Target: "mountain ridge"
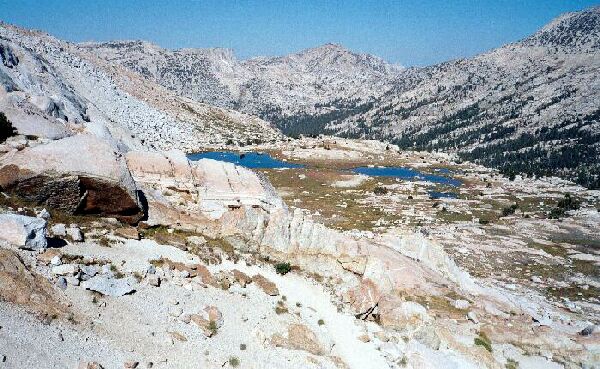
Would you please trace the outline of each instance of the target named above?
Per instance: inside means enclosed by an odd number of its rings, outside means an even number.
[[[231,49],[218,48],[169,50],[145,41],[120,41],[97,43],[68,44],[79,52],[124,68],[182,98],[258,117],[274,125],[289,136],[329,134],[353,138],[367,138],[393,142],[405,149],[450,151],[459,154],[463,159],[498,168],[507,173],[525,173],[531,175],[559,175],[590,187],[600,187],[600,146],[597,102],[600,96],[600,6],[581,11],[563,14],[530,36],[470,58],[458,59],[425,67],[406,68],[367,54],[355,53],[340,45],[331,43],[282,56],[238,59]]]

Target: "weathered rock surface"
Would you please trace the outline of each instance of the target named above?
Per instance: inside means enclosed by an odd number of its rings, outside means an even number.
[[[138,240],[140,237],[139,233],[137,229],[133,227],[121,227],[116,229],[115,229],[114,233],[118,236],[128,239],[131,239]]]
[[[387,296],[379,301],[378,309],[380,316],[382,326],[397,329],[404,329],[417,328],[421,326],[432,319],[430,318],[425,307],[416,302],[410,301],[402,301],[392,296]]]
[[[101,275],[97,275],[81,283],[82,287],[86,289],[98,292],[104,295],[116,297],[122,296],[134,292],[136,288],[136,281],[131,277],[119,279]]]
[[[24,265],[21,259],[15,252],[0,248],[0,299],[9,302],[21,305],[30,311],[51,316],[51,315],[62,316],[66,311],[64,306],[59,302],[51,285],[47,280],[34,272]]]
[[[252,276],[252,282],[255,284],[264,291],[267,295],[271,296],[275,296],[279,295],[279,291],[277,288],[276,284],[271,281],[265,277],[259,274]]]
[[[223,325],[223,318],[222,314],[218,308],[214,306],[205,306],[199,313],[190,315],[190,320],[195,324],[201,329],[205,336],[210,337],[217,333],[218,329]]]
[[[79,227],[75,225],[71,225],[67,230],[67,235],[75,242],[82,242],[84,241],[84,237],[83,233]]]
[[[273,335],[271,338],[271,342],[274,346],[287,348],[289,349],[306,351],[314,355],[324,355],[324,350],[316,334],[303,324],[292,324],[288,326],[286,334],[284,335],[278,333]]]
[[[240,286],[244,287],[248,284],[252,282],[252,278],[246,274],[236,269],[234,269],[233,271],[232,269],[232,274],[235,281],[240,284]]]
[[[22,248],[36,250],[42,250],[47,247],[46,232],[47,234],[46,228],[47,224],[45,220],[40,218],[36,218],[15,214],[0,214],[0,238]]]
[[[7,154],[0,161],[0,187],[16,194],[29,201],[52,208],[60,209],[69,213],[87,213],[113,216],[129,222],[137,222],[143,215],[143,207],[139,201],[137,188],[121,155],[108,141],[92,135],[81,134]]]
[[[60,237],[65,237],[67,234],[66,224],[59,223],[54,225],[51,228],[51,233],[53,236]]]

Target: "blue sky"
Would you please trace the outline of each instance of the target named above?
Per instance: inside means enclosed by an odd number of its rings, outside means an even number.
[[[62,39],[73,41],[102,41],[116,39],[145,39],[168,48],[193,47],[225,47],[234,49],[238,57],[281,55],[329,42],[341,44],[355,51],[367,52],[404,65],[427,65],[459,57],[467,57],[524,37],[530,34],[561,13],[597,5],[599,1],[569,0],[536,0],[390,1],[386,0],[334,1],[217,0],[213,1],[191,0],[184,1],[88,0],[0,0],[0,19],[23,27],[41,29]]]

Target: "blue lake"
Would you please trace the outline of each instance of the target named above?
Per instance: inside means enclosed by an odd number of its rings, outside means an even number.
[[[265,153],[248,152],[246,153],[224,152],[205,152],[201,153],[197,153],[188,155],[188,159],[194,161],[202,159],[210,159],[228,162],[245,167],[257,169],[266,168],[300,168],[304,165],[295,164],[286,162],[276,159]]]
[[[228,162],[249,168],[256,169],[291,168],[302,168],[306,166],[292,163],[279,160],[266,153],[249,152],[243,153],[219,151],[213,152],[205,152],[188,155],[188,158],[193,161],[199,160],[204,158]],[[400,167],[358,167],[351,170],[355,173],[372,176],[393,177],[408,180],[421,180],[433,183],[457,187],[462,184],[459,180],[452,178],[450,172],[442,170],[437,172],[441,174],[430,174],[421,172],[415,169]],[[436,192],[431,195],[437,197],[451,197],[455,195],[451,193]]]
[[[436,199],[447,198],[456,199],[457,197],[457,195],[455,193],[449,192],[429,191],[428,193],[431,199]]]
[[[422,180],[434,183],[457,187],[463,184],[459,180],[446,176],[423,173],[417,170],[403,167],[357,167],[352,170],[353,172],[370,176],[393,177],[408,180]]]

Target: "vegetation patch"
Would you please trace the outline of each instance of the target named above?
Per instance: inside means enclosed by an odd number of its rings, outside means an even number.
[[[474,344],[478,346],[481,346],[491,353],[492,351],[492,345],[491,341],[484,332],[480,332],[478,336],[474,338]]]
[[[0,143],[1,143],[5,142],[8,138],[16,135],[17,133],[16,129],[13,126],[11,122],[7,119],[6,115],[2,112],[0,112]]]
[[[281,275],[284,275],[290,272],[292,268],[290,264],[291,263],[284,262],[286,263],[278,263],[274,266],[277,273]]]

